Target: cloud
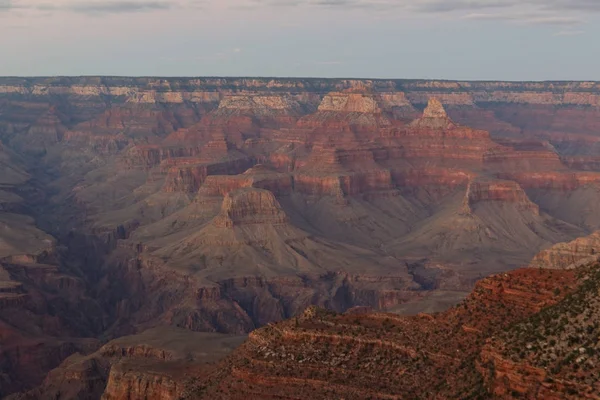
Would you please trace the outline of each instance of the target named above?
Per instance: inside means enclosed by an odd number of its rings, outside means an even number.
[[[413,8],[422,12],[432,12],[437,13],[463,11],[473,12],[478,10],[506,8],[514,6],[517,3],[511,0],[491,0],[487,1],[483,0],[433,0],[429,1],[413,1]]]
[[[592,14],[600,14],[600,0],[250,0],[244,6],[253,9],[264,7],[319,7],[342,10],[360,9],[374,11],[396,12],[403,15],[409,14],[416,15],[443,15],[450,18],[463,19],[482,19],[533,24],[555,25],[559,26],[580,24],[585,22],[586,17]]]
[[[581,24],[592,15],[600,15],[600,0],[105,0],[0,0],[0,11],[14,9],[29,9],[43,11],[65,11],[83,14],[135,13],[184,8],[191,10],[199,8],[231,8],[245,10],[275,9],[285,7],[319,8],[331,10],[358,10],[389,15],[408,16],[441,16],[452,19],[491,20],[532,24],[540,24],[562,26]]]
[[[577,25],[585,22],[582,18],[571,16],[565,16],[546,14],[542,13],[538,14],[534,13],[524,14],[496,13],[473,13],[462,16],[463,19],[476,20],[487,20],[510,21],[527,24],[552,25]]]
[[[139,12],[155,10],[165,10],[172,7],[172,2],[160,1],[90,1],[76,3],[70,6],[69,10],[76,12],[89,13],[120,13]]]
[[[156,10],[167,10],[178,6],[178,2],[171,0],[109,0],[105,1],[97,0],[77,0],[55,1],[51,3],[46,0],[0,0],[0,10],[5,9],[35,10],[47,12],[50,11],[63,11],[88,14],[132,13],[137,12],[144,12]],[[190,2],[190,4],[194,4],[198,2]]]
[[[562,11],[577,10],[581,11],[594,12],[600,12],[600,3],[596,0],[528,0],[534,2],[543,6],[548,9],[552,9]]]

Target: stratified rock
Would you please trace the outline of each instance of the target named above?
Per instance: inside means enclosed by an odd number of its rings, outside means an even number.
[[[13,400],[43,399],[50,398],[61,400],[94,398],[111,399],[179,399],[187,393],[186,383],[193,376],[201,375],[206,372],[208,364],[217,362],[242,343],[246,337],[194,332],[179,328],[157,328],[135,335],[123,337],[108,343],[89,355],[74,354],[52,371],[40,386],[20,396],[14,396]]]
[[[435,98],[431,98],[423,114],[423,118],[444,119],[449,118],[441,102]]]
[[[283,224],[288,222],[287,216],[275,198],[271,191],[251,188],[247,188],[231,192],[226,195],[222,205],[221,213],[215,221],[215,225],[223,227],[230,227],[251,224]]]
[[[193,193],[197,192],[209,175],[214,175],[229,174],[236,175],[246,170],[254,164],[252,159],[232,156],[232,158],[214,162],[203,162],[202,158],[194,159],[173,159],[163,164],[163,166],[167,171],[165,183],[163,190],[168,193],[177,192],[184,192]]]
[[[539,207],[530,200],[524,190],[520,187],[518,183],[511,181],[492,180],[484,179],[475,179],[469,182],[465,198],[465,209],[470,212],[476,204],[483,202],[492,202],[513,203],[520,209],[533,211],[534,215],[539,215]]]
[[[248,113],[260,117],[271,117],[283,115],[298,115],[301,111],[301,107],[298,102],[288,96],[266,95],[233,95],[224,98],[219,105],[217,115],[231,115],[237,113],[241,114]]]
[[[209,381],[199,376],[189,387],[204,390],[202,398],[239,399],[257,394],[262,397],[331,398],[362,399],[371,397],[380,398],[415,398],[421,396],[445,398],[489,397],[488,387],[482,377],[490,371],[497,373],[496,382],[504,382],[501,368],[483,371],[483,366],[487,364],[486,352],[492,340],[517,323],[534,317],[544,309],[560,303],[571,293],[576,293],[585,283],[572,271],[556,271],[529,269],[523,269],[487,278],[478,283],[474,291],[459,305],[445,312],[431,315],[423,314],[408,317],[367,311],[340,314],[311,306],[294,318],[256,330],[249,335],[248,341],[238,348],[227,360],[218,366],[220,377]]]
[[[567,243],[560,243],[540,252],[535,256],[530,264],[530,267],[548,268],[553,269],[573,269],[583,263],[589,263],[600,258],[600,231],[588,236],[579,238]]]
[[[279,173],[261,164],[259,164],[238,175],[215,175],[207,176],[198,193],[198,197],[224,196],[228,193],[241,188],[251,187],[268,190],[278,196],[284,195],[292,193],[293,180],[291,174]]]
[[[421,118],[414,121],[410,126],[414,128],[425,129],[449,129],[455,127],[455,125],[448,116],[441,102],[435,98],[431,98]]]
[[[504,399],[522,398],[567,399],[598,399],[598,390],[597,365],[599,361],[598,325],[591,322],[600,319],[600,300],[597,295],[600,288],[600,264],[596,262],[580,266],[570,272],[579,275],[578,288],[574,291],[568,290],[570,295],[557,304],[548,306],[539,313],[490,338],[482,349],[478,363],[478,369],[485,378],[486,387],[493,398]],[[566,288],[559,285],[554,290],[555,296],[559,297]],[[549,279],[562,279],[560,272],[553,270]]]
[[[325,96],[318,108],[319,111],[349,112],[370,113],[380,113],[381,111],[374,96],[370,96],[357,93],[330,93]]]
[[[600,176],[597,157],[599,152],[600,84],[593,82],[458,82],[438,81],[219,78],[0,78],[0,188],[0,254],[5,255],[0,273],[0,319],[16,340],[0,344],[12,362],[3,364],[2,390],[9,375],[11,391],[37,384],[45,371],[82,346],[79,337],[114,337],[161,325],[178,325],[187,329],[243,333],[295,315],[312,304],[340,311],[356,306],[417,311],[447,306],[483,276],[528,263],[537,251],[600,229]],[[179,380],[139,374],[142,367],[129,369],[115,369],[111,393],[120,397],[119,382],[140,396],[167,396]],[[523,310],[545,304],[543,299],[515,288],[485,286],[481,290],[506,298]],[[384,376],[413,376],[398,369]],[[415,107],[430,102],[422,116]],[[455,372],[462,363],[442,366]],[[380,396],[376,393],[362,393],[356,397]],[[32,153],[22,158],[14,151]]]
[[[562,162],[558,152],[549,142],[545,141],[515,140],[501,140],[495,139],[496,142],[502,145],[487,152],[484,157],[484,161],[486,168],[492,171],[505,173],[514,172],[521,173],[527,171],[563,171],[567,169]]]

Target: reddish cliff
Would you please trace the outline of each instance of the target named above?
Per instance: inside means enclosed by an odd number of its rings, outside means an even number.
[[[270,191],[277,195],[283,195],[291,193],[292,189],[292,178],[290,174],[285,174],[279,173],[263,165],[259,164],[254,167],[249,169],[242,174],[236,175],[214,175],[208,176],[202,185],[199,191],[199,196],[218,196],[222,197],[232,191],[246,187],[253,187]]]
[[[161,328],[146,331],[140,334],[124,337],[110,342],[95,352],[86,356],[79,354],[71,356],[49,374],[41,386],[22,395],[13,396],[17,399],[29,399],[52,398],[62,400],[87,398],[92,399],[179,399],[187,393],[186,387],[193,376],[204,376],[207,372],[207,365],[218,361],[244,341],[245,337],[190,332],[183,329],[171,328]]]
[[[204,163],[197,164],[202,159],[189,159],[178,165],[178,162],[169,162],[165,163],[164,167],[167,171],[166,180],[163,189],[166,193],[179,192],[184,192],[193,193],[197,192],[204,182],[207,176],[212,175],[223,175],[230,174],[234,175],[239,174],[251,167],[254,163],[253,160],[246,158],[232,158],[233,159],[216,162]]]
[[[215,225],[221,227],[230,227],[249,224],[282,224],[288,222],[287,216],[271,192],[266,190],[252,189],[242,189],[229,193],[225,196],[220,214],[214,221]]]
[[[597,296],[600,285],[599,265],[598,263],[578,268],[579,282],[578,289],[558,304],[546,308],[539,313],[519,323],[497,336],[488,339],[482,351],[478,368],[484,376],[490,392],[498,398],[505,399],[520,397],[531,399],[598,399],[599,384],[595,367],[598,361],[598,325],[593,323],[600,314],[600,302]],[[557,286],[556,293],[564,289]]]
[[[513,181],[504,181],[494,180],[476,179],[469,182],[465,198],[465,209],[470,212],[478,203],[485,202],[499,202],[512,203],[516,204],[518,208],[532,211],[535,215],[539,215],[539,207],[530,200],[519,184]]]
[[[266,397],[322,398],[341,397],[352,399],[373,397],[380,398],[400,398],[420,396],[436,398],[455,398],[487,396],[487,389],[477,370],[476,363],[486,338],[496,334],[516,322],[534,315],[547,306],[557,303],[577,286],[574,272],[525,269],[489,278],[478,284],[473,294],[460,305],[442,314],[401,317],[396,315],[365,312],[350,312],[341,315],[311,307],[296,318],[260,329],[251,334],[249,340],[224,362],[220,364],[218,378],[209,380],[198,377],[191,384],[191,397],[238,399],[257,396]],[[554,293],[558,286],[563,290],[561,294]]]
[[[513,180],[519,183],[524,189],[547,189],[567,192],[589,185],[593,185],[597,186],[600,182],[600,174],[591,172],[540,172],[533,173],[520,172],[508,173],[497,173],[499,178]]]

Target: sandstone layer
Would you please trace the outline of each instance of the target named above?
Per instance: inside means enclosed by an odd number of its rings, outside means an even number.
[[[560,269],[572,269],[583,263],[584,264],[597,260],[600,255],[600,232],[596,232],[589,236],[578,238],[571,242],[557,244],[537,254],[530,263],[530,267],[534,267]]]

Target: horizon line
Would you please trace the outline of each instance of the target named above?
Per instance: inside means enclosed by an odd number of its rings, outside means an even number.
[[[81,75],[25,75],[21,76],[17,75],[0,75],[0,80],[9,79],[73,79],[96,78],[119,79],[232,79],[281,80],[329,80],[333,81],[338,80],[369,81],[393,81],[416,82],[428,81],[451,82],[477,82],[481,83],[492,82],[523,83],[573,83],[577,82],[582,83],[587,82],[600,83],[600,80],[572,79],[544,79],[538,80],[524,79],[520,80],[504,79],[461,79],[439,78],[384,78],[358,77],[328,77],[306,76],[237,76],[199,75],[197,76],[191,75],[94,75],[81,74]]]

